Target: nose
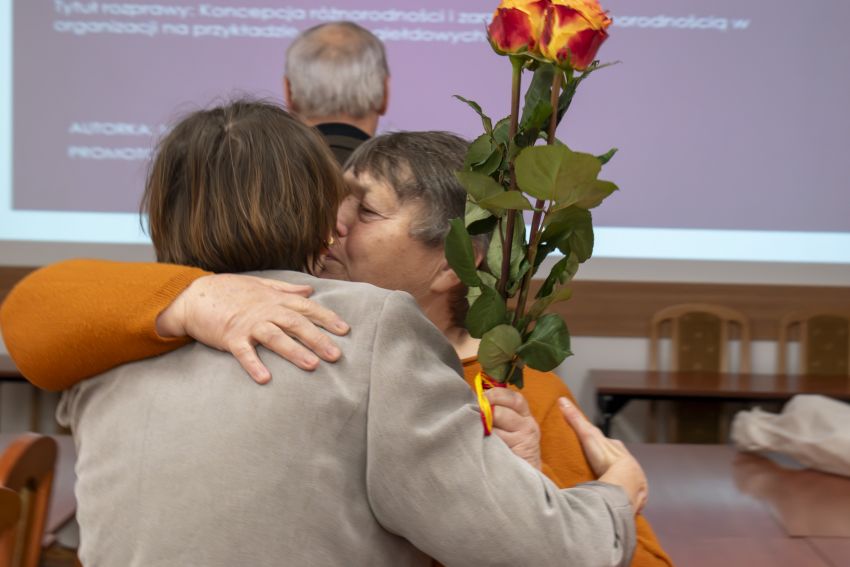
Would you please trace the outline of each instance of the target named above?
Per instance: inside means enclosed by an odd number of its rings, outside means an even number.
[[[348,233],[356,215],[357,201],[356,197],[349,195],[343,201],[338,209],[336,225],[336,230],[339,237],[345,237]]]

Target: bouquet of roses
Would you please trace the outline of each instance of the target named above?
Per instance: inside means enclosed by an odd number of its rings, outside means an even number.
[[[475,102],[457,96],[480,115],[485,132],[470,145],[463,170],[456,174],[469,194],[464,219],[453,219],[446,245],[447,260],[469,289],[467,327],[472,336],[481,339],[478,356],[484,372],[476,380],[484,416],[489,408],[480,389],[507,383],[522,387],[524,365],[543,371],[552,370],[571,354],[569,333],[561,315],[545,312],[552,305],[570,298],[569,284],[581,264],[591,257],[594,240],[591,211],[618,188],[613,183],[598,179],[602,166],[610,160],[616,149],[599,156],[573,151],[555,137],[556,128],[570,106],[579,85],[593,72],[603,67],[594,57],[606,37],[611,20],[596,0],[502,0],[487,31],[493,50],[509,59],[513,69],[511,114],[495,124]],[[551,269],[533,300],[529,302],[530,283],[546,256],[557,249],[563,256]],[[478,264],[470,235],[492,233],[484,264]],[[523,74],[532,75],[520,113]],[[524,213],[531,214],[530,232],[525,231]]]

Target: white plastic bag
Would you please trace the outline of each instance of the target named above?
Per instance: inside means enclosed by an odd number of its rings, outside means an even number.
[[[737,448],[744,451],[773,451],[787,454],[806,466],[822,471],[850,477],[850,405],[824,396],[816,395],[797,395],[787,403],[780,414],[765,412],[758,408],[737,413],[733,421],[731,436]]]

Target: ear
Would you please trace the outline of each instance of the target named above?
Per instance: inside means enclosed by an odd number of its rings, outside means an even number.
[[[298,112],[292,99],[291,86],[290,82],[285,75],[283,79],[284,97],[286,106],[289,110],[293,112]]]
[[[449,291],[462,284],[460,279],[448,263],[444,256],[443,256],[436,275],[430,284],[430,289],[436,293],[444,293]],[[475,247],[474,254],[476,267],[480,266],[483,260],[485,252],[477,247]]]
[[[461,282],[457,275],[449,265],[447,260],[443,257],[438,267],[437,273],[432,280],[429,287],[432,292],[439,294],[445,294],[461,284]]]
[[[378,115],[383,116],[387,112],[389,101],[390,88],[389,83],[390,79],[389,74],[384,80],[384,94],[382,103],[378,111]]]

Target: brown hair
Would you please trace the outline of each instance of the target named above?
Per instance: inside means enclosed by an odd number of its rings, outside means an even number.
[[[237,272],[272,269],[310,270],[333,233],[338,205],[345,191],[338,166],[323,140],[311,129],[299,122],[278,106],[263,102],[240,100],[225,106],[194,112],[186,117],[161,141],[150,169],[142,202],[142,211],[148,213],[150,231],[158,261],[194,266],[215,272]]]

